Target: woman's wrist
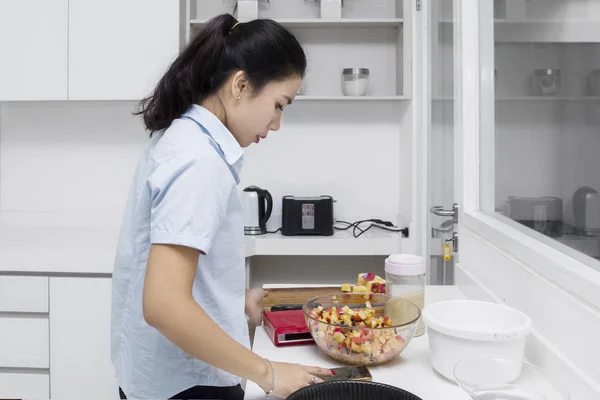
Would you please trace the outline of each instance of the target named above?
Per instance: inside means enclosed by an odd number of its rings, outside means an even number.
[[[272,363],[269,359],[265,359],[269,364],[270,369],[271,373],[271,384],[269,388],[269,390],[265,390],[265,392],[267,396],[268,399],[270,396],[275,394],[275,371],[274,367]]]
[[[261,357],[258,357],[259,362],[255,370],[256,371],[256,375],[250,379],[256,383],[265,393],[269,393],[271,389],[274,378],[272,367],[272,365],[270,361]]]

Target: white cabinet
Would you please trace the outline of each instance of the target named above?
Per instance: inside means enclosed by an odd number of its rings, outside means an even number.
[[[118,388],[110,357],[111,278],[90,278],[50,277],[50,352],[51,374],[51,399],[72,400],[84,398],[91,400],[103,400],[118,399]]]
[[[3,276],[0,276],[0,312],[9,312],[48,313],[48,277]]]
[[[0,399],[23,399],[42,400],[49,399],[49,373],[42,371],[34,371],[12,372],[0,372]]]
[[[67,48],[68,26],[68,0],[30,0],[26,1],[14,0],[2,0],[0,6],[0,101],[13,100],[67,100]]]
[[[10,316],[0,316],[0,367],[5,368],[32,368],[45,369],[49,368],[48,323],[47,317],[33,317],[19,315],[14,317]]]
[[[179,2],[159,0],[132,0],[128,1],[112,0],[99,1],[95,0],[69,0],[69,83],[68,100],[136,100],[147,96],[179,50]]]

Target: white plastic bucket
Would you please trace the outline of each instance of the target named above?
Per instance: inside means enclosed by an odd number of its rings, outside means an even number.
[[[524,357],[525,340],[532,327],[532,319],[525,314],[508,306],[487,302],[463,300],[434,303],[424,308],[423,313],[423,319],[427,329],[432,364],[435,370],[448,379],[454,381],[453,371],[456,364],[463,359],[484,355],[511,359],[517,361],[522,361]]]

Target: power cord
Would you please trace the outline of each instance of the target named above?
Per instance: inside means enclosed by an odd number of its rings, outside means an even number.
[[[346,221],[338,220],[335,222],[345,224],[347,225],[344,227],[339,227],[334,225],[334,229],[344,231],[352,228],[354,237],[357,238],[364,234],[366,232],[374,227],[385,230],[393,232],[398,232],[402,233],[405,238],[409,237],[409,227],[401,228],[396,226],[390,221],[386,221],[379,219],[372,218],[374,219],[368,219],[356,221],[351,223]],[[360,225],[365,224],[370,222],[370,225],[364,228],[361,228]]]
[[[353,228],[353,235],[356,239],[369,230],[374,227],[380,229],[389,231],[402,233],[405,238],[409,237],[409,227],[401,228],[396,226],[390,221],[386,221],[379,219],[365,219],[367,220],[362,220],[351,223],[346,221],[338,220],[335,222],[348,225],[344,227],[339,227],[334,225],[334,229],[338,230],[343,231]],[[267,231],[264,233],[254,235],[258,236],[266,234],[274,234],[280,232],[282,228],[280,226],[277,230],[273,231]],[[360,224],[371,223],[370,225],[364,228],[360,228]]]

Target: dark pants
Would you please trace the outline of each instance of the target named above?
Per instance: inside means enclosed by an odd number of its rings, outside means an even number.
[[[233,387],[231,387],[196,386],[186,390],[170,398],[170,399],[185,400],[207,399],[216,400],[243,400],[244,396],[244,392],[240,384]],[[119,390],[120,398],[123,400],[128,399],[121,389],[120,387]]]

